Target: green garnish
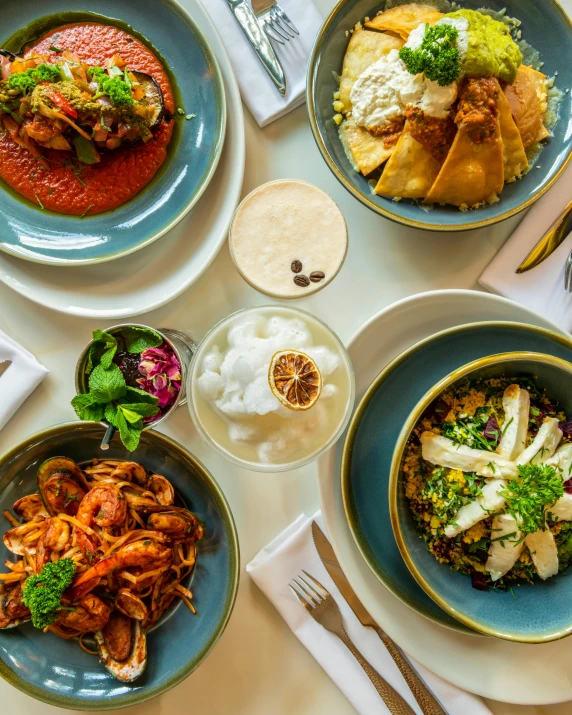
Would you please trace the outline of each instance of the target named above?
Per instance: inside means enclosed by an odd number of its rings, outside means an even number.
[[[38,204],[43,211],[45,207],[44,206],[37,194],[34,194],[35,197]]]
[[[155,416],[159,411],[158,398],[144,391],[127,385],[122,372],[113,359],[119,347],[117,337],[109,332],[98,330],[93,332],[93,341],[90,347],[85,371],[89,378],[89,392],[77,395],[70,402],[80,420],[100,421],[104,419],[118,430],[122,441],[129,451],[134,451],[138,446],[144,418]],[[163,341],[162,336],[150,329],[136,326],[129,326],[121,330],[121,337],[128,352],[138,354],[151,347],[158,347]]]
[[[434,469],[422,491],[422,498],[432,504],[433,510],[443,523],[449,523],[463,505],[481,494],[481,487],[477,476],[471,473],[463,473],[464,481],[448,480],[449,469],[442,467]]]
[[[22,599],[31,612],[32,622],[35,627],[43,630],[56,621],[57,613],[62,607],[61,598],[63,593],[71,585],[76,569],[75,562],[70,558],[64,558],[55,563],[49,562],[44,566],[40,574],[30,576],[26,581],[23,590]]]
[[[496,439],[487,439],[483,433],[490,417],[495,415],[491,408],[487,406],[483,406],[478,408],[473,416],[469,416],[465,418],[459,418],[456,422],[446,423],[443,424],[443,435],[447,437],[457,444],[494,452],[498,443],[500,435],[493,435],[494,430],[487,433]]]
[[[455,42],[458,36],[458,30],[453,26],[444,24],[427,27],[422,43],[418,48],[402,47],[399,52],[400,57],[405,64],[408,71],[412,74],[424,73],[425,77],[436,82],[441,86],[451,85],[459,76],[461,71],[459,52]]]
[[[511,480],[507,488],[498,493],[506,499],[506,508],[509,514],[515,518],[524,536],[534,533],[539,530],[547,530],[547,520],[545,507],[555,503],[564,493],[563,483],[561,473],[550,465],[534,464],[518,465],[519,479]]]
[[[90,204],[86,209],[80,216],[80,218],[81,218],[85,217],[92,208],[93,208],[94,204]]]
[[[54,65],[42,64],[35,68],[31,68],[23,72],[12,74],[8,80],[8,89],[16,89],[21,90],[22,94],[26,94],[34,89],[36,85],[42,82],[48,82],[52,83],[58,81],[60,77],[60,73],[58,67]]]
[[[51,45],[48,49],[51,51],[58,53],[63,53],[64,51],[64,49],[56,47],[57,46]]]
[[[131,91],[131,83],[126,82],[123,74],[120,76],[110,77],[104,69],[96,66],[88,69],[87,73],[99,86],[99,90],[93,98],[94,100],[102,96],[108,96],[114,105],[119,106],[131,106],[134,102]]]
[[[196,118],[197,115],[195,114],[187,114],[185,117],[186,120],[191,120],[195,118]]]

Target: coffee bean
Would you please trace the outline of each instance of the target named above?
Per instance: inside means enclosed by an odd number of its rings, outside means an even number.
[[[307,276],[300,274],[301,275],[296,275],[293,280],[294,280],[295,284],[301,287],[306,287],[310,285],[310,281]]]
[[[291,271],[297,274],[301,272],[303,267],[302,262],[298,260],[294,260],[291,265]]]
[[[315,271],[310,274],[310,280],[313,282],[319,282],[325,278],[325,274],[323,272],[319,271]]]

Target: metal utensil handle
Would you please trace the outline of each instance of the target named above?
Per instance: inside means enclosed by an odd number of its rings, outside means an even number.
[[[384,702],[393,715],[415,715],[413,710],[396,690],[378,673],[356,648],[345,632],[338,634],[338,635],[366,673]]]
[[[447,713],[420,677],[403,652],[384,632],[380,629],[376,631],[396,664],[408,685],[420,707],[424,715],[447,715]]]

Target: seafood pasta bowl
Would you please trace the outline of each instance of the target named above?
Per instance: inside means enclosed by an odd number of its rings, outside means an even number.
[[[61,424],[33,435],[0,458],[0,509],[5,516],[0,553],[3,577],[0,584],[0,675],[23,692],[55,706],[80,710],[108,710],[134,705],[161,694],[183,680],[201,664],[225,629],[234,605],[239,579],[239,552],[235,526],[226,500],[210,473],[178,443],[155,431],[144,432],[137,451],[129,454],[116,438],[105,453],[99,449],[104,429],[96,422]]]
[[[377,214],[408,226],[437,231],[457,231],[489,226],[516,214],[531,205],[557,180],[570,159],[572,150],[572,102],[567,88],[572,80],[572,69],[562,61],[562,49],[572,42],[572,23],[556,0],[546,0],[541,7],[532,0],[459,0],[458,4],[444,0],[341,0],[327,17],[315,43],[309,66],[307,94],[310,121],[317,145],[333,174],[352,195]]]
[[[45,264],[74,265],[104,262],[135,252],[167,233],[196,205],[216,171],[225,139],[226,107],[223,80],[216,57],[199,27],[211,22],[200,4],[191,2],[193,18],[174,0],[95,0],[89,3],[70,0],[7,0],[2,4],[0,99],[0,249],[21,258]]]
[[[451,372],[424,395],[406,420],[394,451],[389,488],[391,520],[395,538],[403,559],[419,585],[445,611],[465,625],[481,633],[519,642],[540,643],[564,637],[572,633],[572,618],[566,605],[572,592],[568,571],[572,558],[572,421],[572,364],[562,358],[534,352],[509,352],[480,358]]]

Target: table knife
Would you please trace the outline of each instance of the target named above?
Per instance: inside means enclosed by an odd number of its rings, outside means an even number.
[[[544,235],[516,270],[517,274],[523,273],[535,267],[551,255],[566,238],[572,228],[572,200],[566,207]]]
[[[311,527],[313,539],[318,553],[322,562],[341,594],[353,611],[363,626],[370,627],[375,630],[389,652],[399,669],[412,692],[424,715],[447,715],[447,713],[412,666],[403,652],[377,624],[363,605],[355,593],[341,567],[330,543],[318,524],[313,520]]]
[[[257,19],[247,0],[226,0],[234,16],[265,69],[280,93],[285,96],[286,88],[286,81],[283,69],[273,48],[268,38]]]

